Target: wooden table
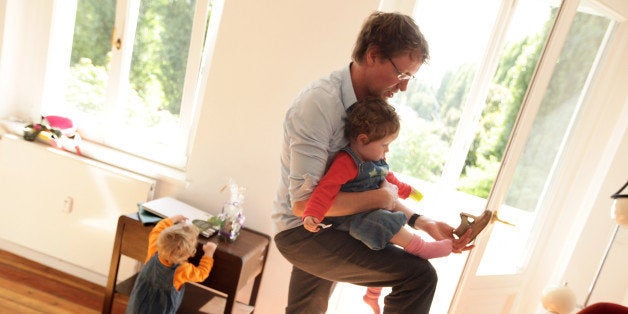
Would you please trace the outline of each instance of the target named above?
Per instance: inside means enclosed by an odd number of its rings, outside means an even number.
[[[202,245],[208,241],[216,242],[218,246],[214,256],[214,264],[209,276],[205,281],[199,284],[223,293],[227,294],[224,313],[231,313],[235,303],[235,298],[238,291],[252,280],[254,280],[248,305],[254,306],[256,301],[267,257],[270,240],[269,236],[249,229],[243,228],[235,242],[219,241],[215,235],[209,238],[199,237],[199,241]],[[145,226],[139,221],[137,213],[125,215],[119,217],[111,261],[110,268],[103,306],[102,313],[110,313],[115,292],[128,293],[122,289],[123,283],[116,284],[121,255],[125,255],[143,263],[146,259],[148,243],[148,235],[153,226]],[[205,289],[194,289],[194,285],[186,284],[186,296],[191,293],[196,293],[200,290],[210,292]],[[199,298],[184,298],[182,309],[187,300],[193,299],[198,303]],[[125,283],[128,289],[129,283]]]

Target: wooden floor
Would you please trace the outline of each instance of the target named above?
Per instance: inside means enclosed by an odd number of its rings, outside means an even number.
[[[0,313],[100,313],[104,297],[104,287],[95,284],[26,259],[8,252],[0,250]],[[123,313],[128,299],[115,297],[112,313]]]

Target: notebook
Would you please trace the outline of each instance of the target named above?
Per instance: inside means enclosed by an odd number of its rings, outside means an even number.
[[[161,220],[163,219],[163,218],[152,213],[143,208],[142,203],[138,203],[138,213],[139,219],[145,226],[148,225],[153,225],[157,223]]]
[[[177,215],[182,215],[186,217],[201,230],[201,236],[209,237],[217,232],[217,230],[207,224],[208,220],[212,218],[213,215],[171,197],[163,197],[141,204],[141,207],[145,210],[160,217],[165,218]]]

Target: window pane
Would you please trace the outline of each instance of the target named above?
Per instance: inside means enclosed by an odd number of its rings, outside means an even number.
[[[185,166],[192,110],[198,79],[205,32],[209,19],[208,9],[209,1],[202,1],[204,7],[199,15],[196,11],[197,0],[153,0],[131,1],[126,5],[118,7],[126,12],[116,12],[116,0],[78,0],[70,69],[66,85],[63,105],[55,105],[54,112],[63,112],[75,120],[84,139],[102,144],[155,161],[181,168]],[[112,49],[112,33],[117,22],[122,29],[115,29],[115,37],[121,39],[120,47]],[[193,60],[187,60],[191,49],[196,49]],[[181,114],[185,110],[185,121],[181,121]],[[193,26],[198,37],[192,38]],[[191,73],[186,73],[187,69],[195,69]],[[188,68],[189,61],[193,64]]]
[[[404,181],[421,190],[425,197],[419,204],[407,204],[428,216],[457,227],[460,222],[459,212],[464,211],[478,215],[486,200],[454,190],[459,171],[453,181],[443,180],[443,174],[455,158],[456,163],[464,163],[467,150],[454,157],[454,142],[471,142],[473,134],[462,133],[466,140],[455,140],[464,109],[468,104],[477,75],[487,71],[481,68],[485,59],[501,2],[497,0],[426,0],[417,2],[413,17],[426,37],[430,48],[430,61],[422,66],[415,79],[411,80],[405,93],[398,93],[392,101],[401,117],[402,126],[398,139],[394,141],[387,156],[391,169]],[[432,309],[433,313],[446,313],[455,291],[458,280],[468,254],[453,254],[445,258],[431,261],[443,279],[439,281]],[[483,98],[476,96],[474,106],[483,107]],[[482,75],[490,78],[491,73]]]
[[[411,80],[406,93],[398,93],[393,100],[402,116],[402,126],[399,138],[394,142],[387,158],[394,170],[430,182],[437,182],[447,162],[450,149],[462,111],[476,73],[484,55],[500,3],[496,0],[469,1],[461,0],[436,0],[432,1],[417,1],[414,18],[429,43],[431,59],[422,66],[415,79]]]
[[[557,9],[548,5],[545,0],[535,1],[522,1],[518,4],[508,31],[505,46],[500,54],[498,67],[490,85],[478,129],[465,161],[465,166],[461,175],[458,190],[483,198],[487,198],[502,160],[503,154],[511,133],[514,122],[517,116],[551,27],[555,19]]]
[[[107,140],[108,144],[139,155],[150,157],[169,164],[185,164],[184,155],[187,144],[187,131],[182,128],[180,119],[181,103],[186,72],[196,1],[147,0],[141,2],[137,24],[129,75],[128,89],[121,100],[127,104],[121,112],[120,123],[115,129],[123,131]]]
[[[77,4],[77,11],[73,39],[69,74],[67,78],[65,94],[65,103],[70,111],[92,116],[98,116],[106,110],[105,105],[106,88],[109,77],[109,68],[111,44],[111,37],[114,24],[116,0],[79,0]]]
[[[559,163],[561,150],[568,139],[570,127],[577,115],[580,104],[586,93],[586,82],[595,71],[594,62],[603,49],[603,42],[611,21],[581,6],[572,24],[549,85],[546,91],[525,147],[506,195],[505,203],[500,206],[499,213],[501,218],[516,222],[516,227],[500,224],[495,225],[478,271],[478,275],[515,274],[523,270],[528,260],[527,251],[536,242],[532,238],[534,224],[546,189],[551,179],[551,175]]]
[[[195,6],[196,1],[183,0],[175,1],[160,1],[150,0],[141,2],[140,12],[136,32],[129,78],[132,98],[128,99],[130,107],[137,106],[154,107],[158,110],[164,110],[174,115],[178,115],[180,111],[182,94]]]

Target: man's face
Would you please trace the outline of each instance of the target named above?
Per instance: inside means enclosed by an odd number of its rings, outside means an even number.
[[[403,54],[392,58],[386,58],[382,57],[377,60],[373,69],[373,74],[369,88],[369,93],[375,96],[379,96],[385,99],[392,98],[396,92],[406,90],[409,80],[413,78],[418,71],[422,64],[422,63],[415,59],[409,54]]]

